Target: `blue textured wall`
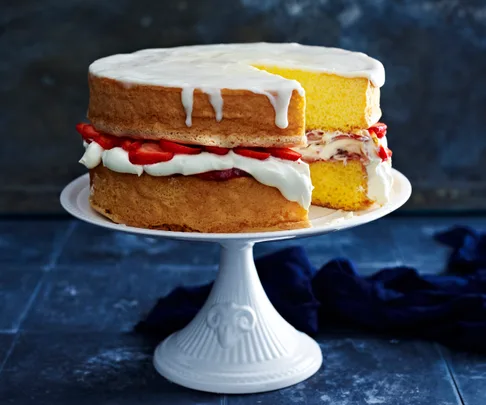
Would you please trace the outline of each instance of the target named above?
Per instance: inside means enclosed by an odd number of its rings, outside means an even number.
[[[408,209],[429,208],[465,209],[486,207],[486,113],[486,2],[451,0],[422,1],[360,0],[335,1],[327,0],[209,0],[165,1],[25,0],[2,2],[0,16],[0,128],[4,142],[0,150],[0,212],[58,211],[57,195],[64,184],[84,170],[77,162],[83,149],[73,129],[75,123],[84,118],[88,97],[86,78],[88,64],[101,56],[143,48],[214,42],[289,41],[339,47],[366,52],[384,63],[388,78],[382,92],[383,120],[389,124],[389,136],[394,155],[394,165],[411,178],[415,191]]]

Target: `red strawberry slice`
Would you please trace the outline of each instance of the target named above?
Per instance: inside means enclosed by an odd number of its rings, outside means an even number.
[[[157,143],[147,142],[142,144],[139,148],[129,151],[129,159],[132,164],[146,165],[153,164],[161,162],[169,161],[174,157],[174,153],[163,150]]]
[[[89,124],[85,124],[83,128],[82,129],[83,133],[83,137],[85,138],[94,140],[96,138],[100,135],[100,131],[99,133],[93,126]]]
[[[382,145],[380,145],[378,152],[379,157],[383,160],[381,161],[386,161],[388,158],[392,156],[392,152],[390,149],[386,148]]]
[[[129,151],[131,146],[133,142],[131,140],[127,139],[123,139],[121,142],[120,146],[126,151]]]
[[[267,148],[266,150],[271,153],[272,156],[282,159],[287,160],[296,161],[300,159],[302,155],[299,153],[291,149],[287,148]]]
[[[271,153],[262,151],[246,148],[239,147],[232,150],[239,155],[251,158],[260,160],[264,160],[270,157]]]
[[[76,128],[77,132],[81,134],[83,140],[89,143],[99,136],[99,132],[95,131],[92,125],[84,123],[77,123]]]
[[[368,131],[370,131],[374,132],[379,139],[383,138],[386,135],[387,131],[387,125],[383,123],[379,122],[369,128]]]
[[[83,123],[82,122],[77,124],[76,125],[76,131],[81,135],[83,135],[83,128],[87,125],[89,124]]]
[[[129,152],[129,151],[137,149],[143,144],[142,141],[133,141],[129,139],[123,139],[121,142],[120,146],[125,150]]]
[[[246,177],[250,175],[246,172],[239,169],[234,168],[230,169],[218,171],[213,171],[197,174],[196,176],[201,179],[205,180],[218,181],[222,181],[229,180],[235,178],[242,177]]]
[[[95,138],[92,140],[94,141],[100,145],[103,149],[108,150],[118,146],[120,143],[120,139],[114,136],[109,135],[105,134],[100,134]]]
[[[116,137],[106,134],[102,134],[95,129],[92,125],[83,123],[76,124],[76,129],[82,136],[85,141],[89,143],[92,141],[94,141],[107,150],[115,147],[120,144],[120,139]]]
[[[83,140],[88,141],[86,142],[96,141],[98,144],[98,139],[101,135],[101,133],[95,129],[92,125],[88,124],[84,124],[80,129],[82,134]]]
[[[175,154],[190,154],[192,155],[201,153],[202,149],[196,146],[188,146],[165,140],[160,140],[159,143],[160,147],[165,151],[169,152],[173,152]]]
[[[225,148],[213,146],[205,146],[204,148],[207,152],[219,155],[224,155],[228,154],[230,150],[229,148]]]

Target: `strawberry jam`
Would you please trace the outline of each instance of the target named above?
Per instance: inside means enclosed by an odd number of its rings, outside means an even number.
[[[250,175],[246,172],[236,168],[224,170],[216,171],[212,171],[198,174],[194,175],[199,178],[204,180],[223,181],[241,177],[249,177]]]

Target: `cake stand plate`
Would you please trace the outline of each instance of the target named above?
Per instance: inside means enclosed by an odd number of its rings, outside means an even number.
[[[165,339],[156,349],[154,356],[154,366],[160,374],[170,380],[183,386],[199,390],[218,393],[253,393],[273,390],[299,383],[314,374],[322,364],[322,355],[318,344],[307,335],[298,331],[281,317],[269,301],[260,283],[253,259],[253,244],[259,242],[313,236],[357,226],[382,217],[403,205],[411,195],[411,185],[406,177],[394,169],[394,183],[389,204],[383,207],[376,207],[354,214],[312,206],[310,210],[311,228],[286,231],[226,234],[192,233],[143,229],[113,223],[93,210],[89,204],[89,178],[87,174],[78,178],[65,187],[61,195],[61,203],[65,210],[83,221],[114,230],[157,237],[204,242],[215,242],[221,245],[219,272],[210,295],[203,307],[189,325]]]

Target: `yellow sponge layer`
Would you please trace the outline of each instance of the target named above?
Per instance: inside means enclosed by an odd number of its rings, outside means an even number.
[[[380,89],[376,87],[366,78],[346,78],[331,74],[267,66],[255,66],[256,68],[290,79],[296,80],[304,87],[306,94],[306,130],[316,129],[325,130],[338,130],[347,131],[355,129],[366,129],[378,121],[381,116],[381,111],[379,105]]]
[[[312,204],[332,208],[352,211],[366,209],[373,203],[367,197],[367,173],[365,168],[359,160],[348,160],[346,164],[341,161],[318,161],[310,164],[310,171],[312,183],[314,186],[312,197]]]

